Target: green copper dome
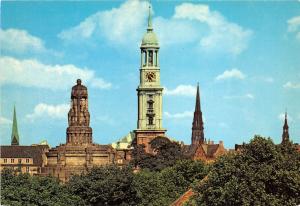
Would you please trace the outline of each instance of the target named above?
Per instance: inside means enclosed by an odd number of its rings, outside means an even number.
[[[142,46],[158,46],[158,40],[156,34],[153,32],[152,31],[150,32],[147,31],[147,32],[144,36],[142,40]]]
[[[158,44],[158,40],[156,35],[153,31],[152,24],[151,9],[149,6],[148,26],[147,31],[142,40],[142,44],[141,45],[142,47],[153,46],[157,47],[159,46]]]

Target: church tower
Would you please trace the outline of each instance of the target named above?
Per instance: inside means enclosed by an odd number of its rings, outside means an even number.
[[[288,132],[289,128],[287,120],[287,111],[285,114],[285,119],[283,129],[282,139],[282,143],[288,142],[289,140],[289,130]]]
[[[137,89],[138,103],[138,114],[137,129],[135,132],[137,140],[137,144],[144,144],[146,152],[152,152],[149,146],[149,142],[156,137],[165,135],[166,130],[162,128],[162,98],[163,88],[160,84],[160,77],[159,54],[159,44],[156,35],[153,31],[152,22],[151,11],[151,7],[149,7],[148,26],[147,31],[142,40],[141,46],[140,77],[140,83]]]
[[[89,127],[90,121],[90,115],[88,109],[88,94],[87,89],[83,84],[82,86],[81,81],[79,78],[76,85],[72,87],[71,96],[71,102],[70,109],[68,115],[68,123],[69,127],[67,129],[67,138],[66,140],[67,144],[77,145],[90,144],[92,143],[92,129],[93,128]]]
[[[199,83],[197,86],[196,101],[194,115],[192,127],[192,138],[191,136],[192,142],[192,146],[196,146],[200,144],[204,143],[204,131],[202,115],[200,104]]]
[[[11,145],[19,145],[19,137],[17,124],[16,109],[14,105],[13,121],[12,130],[11,141]]]

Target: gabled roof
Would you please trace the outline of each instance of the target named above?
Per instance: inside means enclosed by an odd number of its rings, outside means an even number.
[[[33,160],[33,165],[40,166],[42,166],[43,160],[42,156],[45,152],[44,151],[48,148],[50,148],[46,145],[28,146],[20,146],[14,145],[12,146],[0,146],[1,158],[32,158]]]

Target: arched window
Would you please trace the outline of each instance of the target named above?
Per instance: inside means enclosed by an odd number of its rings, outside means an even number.
[[[151,116],[149,116],[148,120],[148,124],[151,125],[153,125],[153,117]]]
[[[149,51],[149,66],[153,66],[153,51]]]

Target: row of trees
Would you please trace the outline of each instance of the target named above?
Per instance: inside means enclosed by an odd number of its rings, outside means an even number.
[[[60,206],[85,205],[169,205],[188,189],[192,183],[201,180],[206,174],[205,165],[201,162],[186,160],[181,160],[171,167],[168,167],[160,171],[151,171],[147,169],[142,170],[136,174],[130,166],[122,168],[112,165],[94,168],[86,174],[78,175],[73,176],[69,182],[64,185],[60,183],[55,179],[50,177],[37,177],[26,174],[14,175],[12,170],[4,170],[2,174],[1,191],[1,199],[3,205],[48,205],[46,206],[55,205]]]
[[[129,166],[120,168],[113,165],[102,167],[94,168],[86,174],[73,176],[69,182],[63,185],[53,178],[49,177],[32,177],[26,174],[14,175],[12,171],[4,170],[1,175],[1,200],[3,205],[77,205],[158,205],[162,206],[170,204],[191,187],[195,194],[186,205],[230,205],[234,206],[247,205],[268,205],[272,206],[287,205],[300,205],[300,153],[296,151],[295,146],[290,143],[283,145],[275,145],[272,140],[256,136],[249,144],[245,144],[239,153],[230,153],[221,157],[211,165],[206,165],[202,162],[186,159],[178,144],[162,139],[153,140],[156,155],[145,154],[138,146],[134,151],[134,159]],[[132,167],[139,167],[140,171],[135,173]]]

